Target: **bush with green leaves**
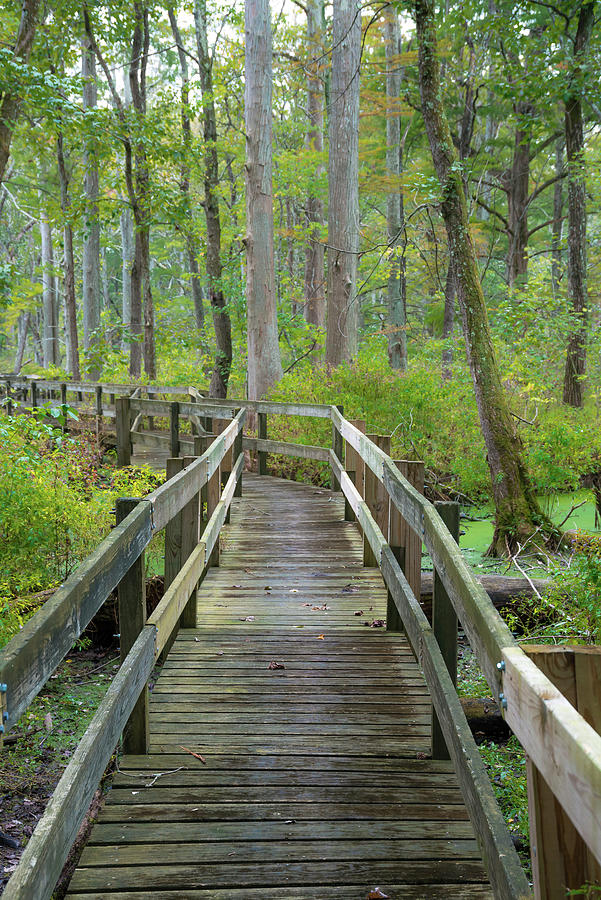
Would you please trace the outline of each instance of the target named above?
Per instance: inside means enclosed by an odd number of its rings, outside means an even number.
[[[6,643],[45,597],[37,597],[62,583],[108,532],[114,521],[112,510],[118,495],[142,496],[157,485],[157,477],[149,470],[115,470],[104,465],[94,434],[83,429],[73,434],[67,434],[52,424],[61,418],[39,414],[38,417],[0,415],[0,645]]]

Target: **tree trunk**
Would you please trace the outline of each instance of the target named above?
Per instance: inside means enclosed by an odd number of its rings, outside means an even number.
[[[399,184],[402,156],[400,125],[400,101],[401,79],[400,60],[401,42],[398,13],[391,5],[385,11],[386,82],[387,104],[386,129],[386,165],[390,186],[387,197],[387,222],[389,258],[389,271],[387,285],[388,311],[388,355],[391,368],[405,371],[407,367],[406,310],[405,251],[402,223],[403,196]]]
[[[64,223],[63,227],[64,273],[63,285],[65,312],[65,332],[67,355],[67,367],[75,380],[81,380],[80,367],[77,322],[77,313],[75,289],[75,270],[72,226],[70,221],[71,203],[69,192],[69,175],[66,167],[63,144],[63,135],[59,132],[57,139],[57,155],[61,200]]]
[[[528,242],[528,216],[530,157],[530,130],[528,126],[522,127],[518,124],[515,135],[513,160],[506,185],[508,200],[508,247],[506,265],[506,276],[508,285],[511,289],[518,278],[526,279],[528,268],[527,246]],[[523,122],[534,115],[534,106],[528,101],[518,101],[514,107],[519,120]]]
[[[0,184],[2,183],[10,154],[10,149],[14,127],[18,118],[20,105],[20,98],[19,93],[12,93],[8,90],[2,90],[0,96]],[[26,64],[29,59],[36,31],[36,19],[39,6],[39,0],[24,0],[21,5],[21,18],[12,54],[15,59]]]
[[[584,129],[581,75],[592,32],[594,17],[594,0],[581,4],[576,37],[574,43],[574,61],[569,90],[565,103],[565,133],[568,174],[568,238],[567,271],[568,293],[576,323],[568,342],[564,375],[563,402],[575,408],[582,408],[584,400],[584,380],[586,369],[586,345],[588,329],[586,255],[586,174],[584,148]]]
[[[446,381],[450,380],[452,372],[453,356],[453,351],[452,340],[454,327],[455,311],[456,281],[452,260],[450,257],[448,265],[444,296],[443,339],[446,342],[442,352],[442,379]]]
[[[466,345],[483,435],[486,446],[496,512],[496,527],[489,553],[499,555],[525,543],[538,527],[551,534],[553,528],[538,506],[523,459],[522,445],[513,423],[500,378],[492,342],[478,268],[476,252],[471,236],[461,166],[454,148],[442,100],[437,49],[434,0],[416,0],[416,18],[419,52],[419,77],[422,112],[435,168],[442,190],[442,212],[448,236],[449,252],[455,268],[458,299],[462,315]]]
[[[359,113],[359,74],[361,43],[361,8],[349,0],[333,0],[333,40],[329,127],[329,189],[326,365],[335,366],[356,357],[358,338],[358,299],[356,295],[357,265],[359,246],[358,147]]]
[[[86,202],[85,207],[85,223],[83,249],[83,290],[82,295],[84,352],[91,357],[86,360],[86,373],[90,380],[97,381],[101,375],[98,354],[100,319],[100,229],[98,203],[99,189],[99,176],[97,163],[96,142],[92,136],[87,136],[84,143],[84,190]],[[94,110],[97,106],[97,88],[95,58],[88,39],[85,34],[82,40],[83,105],[85,110]]]
[[[168,14],[172,31],[178,50],[182,80],[181,95],[181,123],[185,154],[180,171],[180,189],[182,194],[184,214],[187,220],[186,233],[186,245],[190,285],[196,324],[199,334],[199,341],[202,346],[204,342],[204,308],[201,283],[198,263],[199,247],[194,230],[194,215],[190,193],[190,170],[189,157],[191,146],[191,128],[189,102],[189,73],[187,57],[183,44],[176,17],[173,8],[169,6]]]
[[[245,7],[245,75],[246,185],[246,273],[248,368],[248,396],[251,400],[263,398],[268,390],[282,378],[282,369],[279,349],[275,287],[272,184],[272,47],[269,0],[247,0]]]
[[[222,287],[221,238],[221,229],[218,193],[219,177],[216,145],[217,133],[215,108],[213,99],[212,60],[208,47],[206,0],[195,0],[194,15],[202,99],[203,130],[205,146],[204,169],[204,206],[207,231],[206,264],[208,288],[216,341],[216,356],[209,389],[209,397],[222,398],[226,396],[232,360],[231,321]]]
[[[30,318],[30,312],[26,312],[19,315],[17,330],[17,346],[13,371],[15,375],[19,375],[22,367]]]
[[[55,282],[53,270],[54,261],[51,228],[45,210],[42,210],[40,221],[42,276],[43,337],[42,342],[44,368],[58,364],[57,345],[57,316],[55,288]]]
[[[129,332],[131,323],[131,282],[134,248],[133,220],[130,208],[124,205],[120,215],[120,222],[122,253],[122,322],[125,333]],[[130,352],[130,342],[125,336],[120,347],[123,352]]]
[[[564,137],[559,137],[556,142],[556,150],[555,173],[557,180],[554,187],[553,215],[551,249],[552,255],[551,276],[554,295],[558,293],[560,281],[562,276],[562,252],[561,247],[563,228],[563,181],[561,177],[563,169],[563,159],[565,144]]]
[[[308,0],[306,7],[307,21],[307,38],[309,57],[306,63],[307,79],[307,112],[308,124],[304,147],[318,154],[323,152],[324,102],[324,87],[321,72],[323,65],[325,24],[323,0]],[[315,187],[306,199],[307,241],[305,248],[304,295],[306,321],[322,329],[325,328],[326,315],[325,294],[325,255],[320,233],[324,223],[323,202],[318,195],[318,191]],[[316,182],[323,174],[325,169],[319,162],[315,168],[315,178]]]

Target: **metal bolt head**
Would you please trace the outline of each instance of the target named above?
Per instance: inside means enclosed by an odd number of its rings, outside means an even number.
[[[507,709],[508,704],[505,696],[503,692],[502,691],[499,695],[499,702],[502,709]]]
[[[0,683],[0,692],[7,692],[7,684],[5,683]]]
[[[496,664],[496,668],[503,673],[506,669],[506,664],[504,660],[502,660]]]

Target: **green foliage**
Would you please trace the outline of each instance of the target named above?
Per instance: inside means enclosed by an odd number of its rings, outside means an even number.
[[[94,435],[83,430],[75,435],[67,435],[53,425],[65,415],[61,406],[46,416],[41,410],[37,418],[0,414],[0,598],[0,645],[6,643],[43,601],[47,592],[65,580],[83,558],[89,554],[114,523],[112,511],[118,495],[142,496],[157,485],[158,478],[150,469],[130,469],[116,471],[103,465]]]
[[[491,780],[494,791],[510,831],[529,841],[529,830],[525,752],[513,735],[505,745],[499,746],[492,742],[484,742],[479,748]]]

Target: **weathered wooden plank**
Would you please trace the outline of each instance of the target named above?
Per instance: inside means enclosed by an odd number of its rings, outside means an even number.
[[[8,684],[7,697],[8,728],[15,724],[93,617],[148,544],[152,536],[150,503],[142,502],[101,543],[33,617],[27,621],[21,630],[0,653],[0,681]]]
[[[486,885],[478,884],[462,885],[458,884],[440,883],[428,885],[427,894],[428,900],[493,900],[493,894]],[[238,888],[230,887],[225,889],[213,888],[194,890],[186,890],[186,900],[266,900],[264,887],[255,888],[249,887]],[[327,900],[349,900],[349,898],[363,898],[373,887],[373,882],[368,879],[361,882],[347,883],[343,885],[327,885]],[[300,887],[296,886],[278,887],[269,885],[269,900],[316,900],[315,886]],[[403,898],[403,900],[424,900],[424,891],[423,886],[392,881],[381,883],[381,889],[391,897]],[[66,896],[71,900],[105,900],[109,897],[115,900],[140,900],[140,892],[120,891],[108,893],[102,892],[70,893]],[[181,900],[181,892],[176,890],[152,890],[153,900]]]
[[[126,722],[150,674],[154,660],[154,628],[146,626],[109,687],[102,702],[74,753],[22,855],[20,862],[3,892],[3,900],[46,900],[50,897],[91,800]]]
[[[324,462],[329,462],[329,449],[317,446],[291,443],[264,439],[246,438],[243,439],[243,448],[248,450],[279,454],[286,456],[297,457],[316,460]]]
[[[169,888],[187,891],[200,888],[220,888],[268,885],[298,885],[343,884],[357,880],[378,884],[391,880],[426,885],[439,883],[470,882],[482,883],[486,879],[481,863],[474,860],[424,860],[407,861],[399,860],[318,861],[283,863],[254,863],[246,866],[240,863],[226,867],[222,865],[123,866],[111,870],[111,888],[126,889],[134,882],[139,891]],[[73,891],[104,890],[108,871],[103,867],[77,869],[71,883]]]

